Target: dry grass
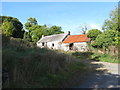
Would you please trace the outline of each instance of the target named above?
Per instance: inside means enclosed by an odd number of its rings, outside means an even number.
[[[73,58],[70,56],[60,52],[46,49],[45,48],[41,49],[33,46],[32,47],[28,47],[25,45],[29,45],[32,46],[30,44],[25,42],[21,40],[15,39],[12,38],[12,39],[4,37],[3,38],[3,48],[2,52],[3,62],[3,74],[4,72],[3,81],[4,79],[3,87],[6,88],[37,88],[50,87],[54,87],[58,86],[70,77],[72,77],[70,76],[75,74],[73,73],[79,72],[87,68],[84,66],[85,65],[79,62],[75,62],[75,58]],[[6,77],[7,75],[7,79]]]

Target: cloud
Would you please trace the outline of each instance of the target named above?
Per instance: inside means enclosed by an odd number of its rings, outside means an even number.
[[[90,24],[91,29],[97,29],[101,30],[101,27],[99,25],[95,24]]]

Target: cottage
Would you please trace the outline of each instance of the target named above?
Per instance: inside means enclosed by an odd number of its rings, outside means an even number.
[[[66,51],[69,50],[82,51],[87,51],[88,50],[87,43],[87,41],[90,39],[86,36],[88,35],[69,35],[63,42],[63,43],[66,47],[67,48]]]
[[[70,31],[66,32],[68,33],[58,34],[56,34],[48,36],[46,36],[42,35],[42,38],[37,42],[37,46],[42,48],[46,47],[50,49],[58,49],[66,51],[72,50],[77,51],[87,51],[88,50],[87,43],[87,41],[90,39],[86,36],[88,35],[70,35]]]
[[[46,47],[50,49],[60,49],[64,50],[63,45],[62,47],[62,43],[70,34],[69,30],[67,33],[60,34],[56,34],[48,36],[46,36],[42,35],[42,38],[37,42],[37,46],[42,48]]]

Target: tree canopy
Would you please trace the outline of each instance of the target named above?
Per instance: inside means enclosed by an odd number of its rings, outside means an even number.
[[[33,25],[37,25],[38,24],[36,19],[31,17],[30,17],[25,24],[25,28],[29,30],[29,28],[33,26]]]
[[[96,29],[92,29],[88,31],[87,36],[88,38],[89,36],[90,40],[95,40],[96,39],[98,35],[102,33],[100,30]]]
[[[25,22],[25,27],[28,31],[29,32],[25,34],[24,39],[28,40],[31,39],[31,41],[36,42],[43,36],[41,35],[46,35],[59,34],[64,32],[62,30],[61,32],[61,27],[55,26],[56,25],[49,27],[46,26],[48,25],[44,25],[42,26],[38,24],[36,19],[31,17],[30,17],[26,23]],[[30,36],[30,37],[27,36],[31,35]],[[28,34],[30,35],[25,35]],[[30,39],[27,39],[28,38]]]
[[[104,23],[102,29],[105,31],[97,36],[94,32],[89,33],[91,32],[88,32],[88,37],[93,38],[93,40],[95,40],[93,44],[92,45],[93,47],[100,48],[108,48],[110,46],[114,46],[118,47],[119,43],[118,43],[120,40],[120,33],[118,25],[120,24],[118,21],[118,17],[120,17],[118,14],[118,8],[114,8],[116,9],[114,10],[110,13],[109,19],[106,19]],[[95,34],[96,40],[94,37]]]
[[[107,30],[114,30],[118,31],[120,28],[118,28],[118,23],[119,25],[118,20],[118,8],[116,6],[115,10],[111,11],[110,15],[109,13],[109,18],[105,20],[103,25],[102,28],[104,31]],[[120,15],[119,16],[120,18]]]
[[[2,25],[2,33],[6,35],[7,36],[12,36],[15,28],[14,27],[12,22],[5,21]]]
[[[49,28],[49,35],[56,34],[64,33],[65,32],[61,31],[61,27],[55,26],[55,25]]]
[[[0,22],[0,25],[2,25],[2,30],[4,33],[5,34],[5,31],[7,35],[11,35],[12,37],[15,37],[15,38],[23,38],[23,35],[24,35],[23,24],[17,18],[11,17],[10,16],[0,16],[1,19],[2,19],[2,22]],[[9,27],[9,28],[6,28],[10,30],[6,30],[5,27]],[[7,34],[7,33],[11,33],[11,34]],[[5,25],[6,23],[7,25]],[[10,28],[10,27],[12,27]],[[11,28],[12,28],[12,29]]]
[[[107,48],[112,45],[115,45],[113,46],[117,45],[117,41],[116,36],[118,32],[114,30],[108,30],[99,35],[98,36],[92,46],[94,47],[101,48]]]

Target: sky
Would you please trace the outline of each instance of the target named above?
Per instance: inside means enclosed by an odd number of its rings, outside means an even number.
[[[109,17],[110,12],[115,9],[115,8],[118,4],[118,2],[2,2],[2,12],[1,14],[5,16],[11,16],[17,18],[24,24],[26,23],[28,18],[33,17],[37,19],[38,23],[38,24],[42,25],[46,24],[49,26],[55,25],[63,27],[62,28],[62,32],[63,30],[66,34],[67,31],[70,31],[72,35],[74,35],[81,34],[80,30],[80,26],[83,25],[88,25],[89,29],[100,29],[101,31],[101,27],[103,24],[105,19],[108,19]]]

